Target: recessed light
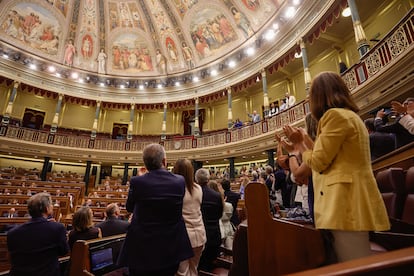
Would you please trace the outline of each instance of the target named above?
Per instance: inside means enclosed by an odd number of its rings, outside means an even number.
[[[344,17],[348,17],[351,16],[351,11],[350,7],[345,8],[342,12],[342,16]]]

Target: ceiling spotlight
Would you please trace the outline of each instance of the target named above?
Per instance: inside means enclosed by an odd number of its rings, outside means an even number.
[[[268,41],[270,41],[274,39],[275,35],[275,31],[272,29],[270,30],[269,30],[265,33],[264,38]]]
[[[302,57],[302,52],[298,52],[300,53],[296,53],[295,52],[294,57],[298,59]]]
[[[292,18],[295,14],[296,13],[296,9],[293,7],[289,7],[286,9],[285,16],[287,18]]]
[[[213,69],[210,74],[212,75],[210,76],[217,76],[218,73],[216,69]]]
[[[160,82],[157,86],[158,88],[162,88],[163,86]]]
[[[125,87],[124,83],[123,85],[122,83],[120,86],[121,89],[124,89]]]
[[[279,28],[279,24],[278,23],[274,23],[273,22],[272,27],[274,30],[278,30]]]
[[[256,81],[257,82],[261,81],[260,80],[259,76],[257,76]]]
[[[84,83],[84,79],[80,78],[77,80],[81,83]]]
[[[299,5],[301,1],[299,0],[293,0],[293,5],[297,6],[298,5]]]
[[[229,67],[232,68],[234,68],[236,65],[235,61],[233,60],[232,59],[229,63]]]
[[[199,79],[196,75],[193,79],[194,82],[198,82],[199,80]]]
[[[29,68],[33,70],[37,69],[37,66],[35,64],[31,63],[29,66]]]
[[[49,66],[48,69],[49,72],[54,73],[56,70],[57,69],[53,66]]]
[[[144,89],[144,85],[142,84],[140,84],[139,87],[140,90],[143,90]]]
[[[77,72],[72,72],[71,74],[71,78],[76,79],[80,76],[79,75]]]
[[[246,51],[246,52],[248,56],[252,56],[255,52],[255,51],[254,47],[249,47]]]
[[[344,17],[348,17],[351,16],[351,11],[350,7],[345,8],[342,12],[342,16]]]
[[[4,56],[2,57],[8,59],[10,57],[5,53],[1,56]]]
[[[101,82],[100,85],[102,87],[106,86],[105,85],[105,83]]]
[[[55,74],[57,77],[61,77],[61,74],[59,72],[55,72],[57,73]]]
[[[176,81],[175,84],[175,86],[180,86],[180,82],[178,81]]]

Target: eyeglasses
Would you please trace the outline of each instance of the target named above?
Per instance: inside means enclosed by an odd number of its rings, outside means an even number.
[[[404,101],[403,104],[405,106],[406,106],[414,102],[414,100],[406,100],[408,101]]]

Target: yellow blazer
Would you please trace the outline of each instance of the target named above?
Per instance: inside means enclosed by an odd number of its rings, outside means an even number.
[[[369,138],[367,130],[360,117],[353,111],[342,108],[332,108],[327,111],[319,121],[316,141],[313,149],[303,152],[303,160],[313,170],[314,200],[314,207],[315,227],[321,229],[330,229],[350,231],[384,231],[390,228],[389,220],[384,203],[373,174],[370,159]]]

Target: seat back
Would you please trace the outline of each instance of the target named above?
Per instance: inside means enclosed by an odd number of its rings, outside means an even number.
[[[403,221],[414,225],[414,167],[410,167],[407,171],[406,173],[405,182],[405,187],[406,193],[407,193],[405,202],[401,219]]]
[[[404,184],[405,180],[403,170],[402,168],[389,168],[377,173],[376,178],[377,184],[382,196],[387,210],[388,216],[392,218],[401,219],[403,209],[406,195]]]

